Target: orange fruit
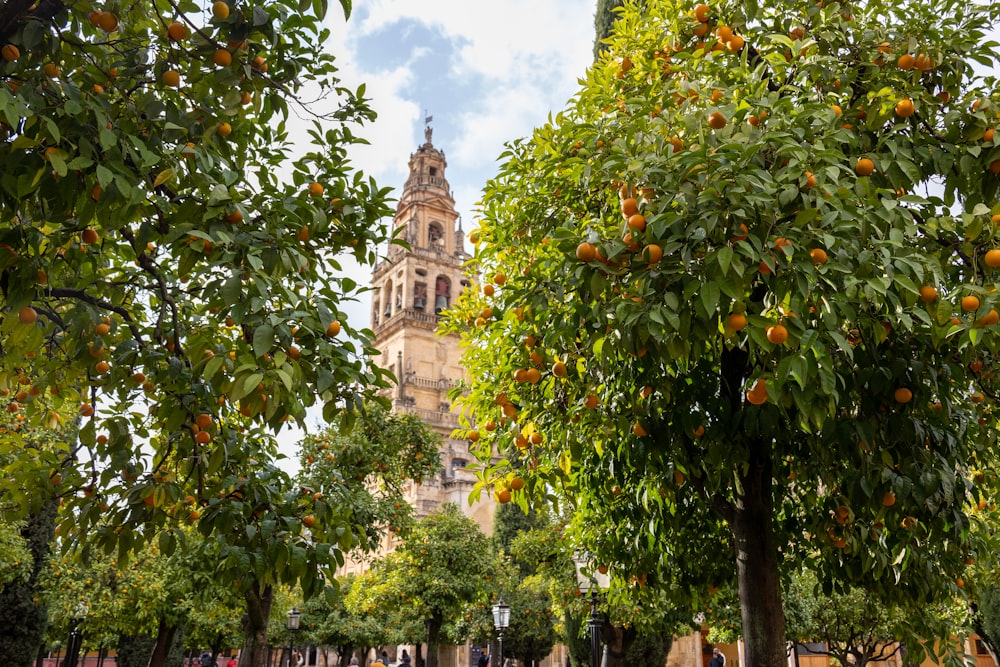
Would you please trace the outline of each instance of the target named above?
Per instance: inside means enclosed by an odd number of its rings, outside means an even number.
[[[169,87],[179,87],[180,83],[180,74],[175,70],[170,69],[164,72],[161,78],[163,84]]]
[[[232,55],[228,49],[217,49],[213,56],[213,60],[216,65],[220,67],[229,67],[232,63]]]
[[[804,172],[806,179],[804,183],[804,187],[808,189],[814,187],[817,183],[816,176],[811,172],[807,171]]]
[[[576,249],[576,256],[579,261],[588,262],[596,258],[597,252],[596,247],[592,244],[588,242],[581,242]]]
[[[194,440],[199,444],[206,444],[211,441],[211,434],[207,431],[200,431],[194,434]]]
[[[788,334],[786,327],[780,324],[769,326],[766,330],[766,338],[773,344],[781,344],[787,340]]]
[[[973,312],[979,309],[980,303],[979,298],[973,295],[967,295],[961,299],[961,307],[964,312]]]
[[[725,116],[720,112],[717,111],[710,114],[708,122],[709,126],[713,129],[720,129],[726,126],[727,122],[728,122]]]
[[[643,250],[643,256],[647,261],[650,266],[657,263],[663,258],[663,250],[659,245],[653,244],[648,244]]]
[[[114,13],[105,11],[106,12],[101,12],[98,18],[98,25],[104,32],[111,33],[116,31],[119,25],[118,17]]]
[[[225,215],[225,220],[232,224],[237,224],[243,221],[243,215],[239,208]]]
[[[1000,159],[997,159],[990,162],[988,166],[988,170],[993,174],[1000,174]]]
[[[638,214],[634,214],[628,218],[628,226],[632,229],[636,231],[641,232],[645,230],[646,226],[646,220],[645,216]]]
[[[940,100],[943,104],[947,104],[951,99],[951,93],[946,90],[942,90],[935,95],[936,98]]]
[[[317,182],[314,182],[309,185],[309,194],[315,197],[318,197],[323,195],[325,189],[323,185]]]
[[[212,6],[213,17],[217,20],[221,21],[227,19],[230,14],[230,9],[228,4],[221,0],[216,0]]]
[[[585,398],[583,402],[584,407],[589,409],[593,409],[597,407],[599,403],[599,400],[597,396],[592,394],[588,394]]]
[[[93,416],[94,412],[94,407],[90,403],[82,403],[79,409],[79,414],[84,417],[88,417]]]
[[[524,480],[520,477],[513,477],[510,482],[510,486],[511,490],[516,491],[521,490],[524,486]]]
[[[226,122],[222,122],[217,125],[216,129],[217,135],[224,137],[228,137],[232,132],[232,128],[230,124]]]
[[[913,396],[912,391],[905,387],[901,387],[896,389],[894,393],[894,397],[895,401],[901,404],[905,404],[911,401]]]
[[[995,129],[991,127],[984,132],[983,139],[984,142],[993,142],[995,134]]]
[[[37,312],[34,308],[27,306],[20,309],[18,313],[18,319],[21,324],[34,324],[37,320]]]
[[[2,54],[3,59],[9,61],[16,61],[20,56],[20,52],[17,46],[10,44],[6,44],[0,50],[0,54]]]
[[[768,393],[766,387],[766,380],[763,378],[759,378],[755,383],[751,389],[746,392],[746,397],[749,403],[756,405],[761,405],[767,401],[768,397]]]
[[[988,313],[976,321],[976,326],[991,326],[1000,322],[1000,314],[995,309],[991,309]]]
[[[709,14],[710,10],[709,6],[704,4],[700,4],[695,8],[694,13],[696,20],[702,23],[706,23],[709,19]]]
[[[937,290],[933,287],[928,285],[924,285],[919,289],[920,299],[926,303],[930,303],[936,300],[938,295]]]
[[[861,158],[856,162],[855,171],[858,176],[866,177],[874,173],[875,166],[872,160],[868,158]]]
[[[632,427],[632,432],[638,437],[643,437],[649,434],[640,422],[635,422]]]
[[[506,279],[506,274],[502,273],[496,273],[493,277],[493,281],[496,285],[501,286],[505,285]]]
[[[527,383],[535,384],[539,382],[541,378],[540,371],[536,368],[528,368],[526,372],[525,378]]]
[[[316,522],[316,518],[312,515],[307,515],[302,518],[302,522],[304,526],[309,527],[313,527]]]
[[[914,114],[915,108],[913,101],[909,98],[904,98],[897,102],[894,108],[895,114],[901,118],[908,118]]]
[[[723,25],[716,28],[716,35],[720,42],[726,43],[730,41],[733,37],[733,33],[732,29],[728,26]]]
[[[984,257],[984,262],[988,267],[992,268],[996,268],[1000,267],[1000,249],[992,249],[987,251]]]
[[[561,362],[555,362],[552,367],[552,374],[557,377],[565,377],[567,373],[567,368],[565,363]]]
[[[196,417],[195,424],[201,429],[206,429],[210,427],[213,422],[213,419],[211,415],[207,413],[201,413]]]
[[[887,491],[883,496],[881,503],[884,507],[889,507],[893,506],[896,502],[896,498],[895,494],[891,491]]]
[[[741,313],[732,313],[727,317],[726,324],[726,328],[732,331],[740,331],[746,327],[747,323],[747,319],[745,315]]]
[[[502,504],[508,504],[511,500],[511,491],[506,488],[501,488],[496,491],[495,497],[498,502]]]
[[[743,48],[745,44],[745,40],[742,36],[738,35],[734,35],[731,40],[727,43],[727,47],[729,51],[738,52]]]
[[[911,54],[906,53],[900,56],[897,62],[897,66],[901,69],[905,70],[909,70],[913,68],[915,64],[915,57]]]
[[[51,78],[57,78],[61,74],[59,67],[54,63],[48,63],[43,66],[43,71],[45,75]]]
[[[106,361],[101,360],[95,366],[95,372],[98,374],[102,374],[107,373],[110,369],[110,364]]]
[[[167,29],[167,36],[171,41],[178,42],[187,38],[190,34],[189,28],[184,24],[177,22],[172,22]]]
[[[827,263],[828,257],[826,251],[821,248],[813,248],[809,253],[813,263],[817,265]]]
[[[621,201],[621,210],[623,215],[626,219],[638,213],[638,205],[636,199],[629,197]]]
[[[256,56],[252,62],[252,67],[254,70],[262,73],[267,71],[268,65],[265,59],[261,56]]]
[[[335,320],[331,321],[326,330],[326,334],[331,337],[335,336],[339,334],[341,330],[341,325],[339,321]]]
[[[81,242],[85,244],[92,245],[98,243],[99,239],[99,236],[96,230],[88,228],[83,231],[81,235]]]
[[[248,91],[243,91],[241,94],[241,104],[246,105],[250,104],[252,100],[252,94]]]

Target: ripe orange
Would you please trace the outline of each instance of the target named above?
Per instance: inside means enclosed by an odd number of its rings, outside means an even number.
[[[901,404],[905,404],[911,401],[913,396],[912,391],[905,387],[901,387],[896,389],[894,393],[894,397],[895,401]]]
[[[768,398],[768,394],[766,386],[766,380],[763,378],[759,378],[755,383],[751,389],[746,392],[746,397],[749,403],[756,405],[761,405],[766,402]]]
[[[510,482],[510,487],[513,491],[517,491],[521,490],[524,486],[524,480],[520,477],[513,477]]]
[[[543,442],[543,438],[542,434],[536,431],[530,435],[530,440],[531,444],[535,445],[539,445]]]
[[[811,172],[807,171],[803,173],[805,174],[806,179],[803,186],[807,189],[814,187],[817,183],[816,176]]]
[[[248,91],[243,91],[241,94],[241,104],[246,105],[250,104],[252,100],[252,94]],[[474,244],[477,241],[473,241]]]
[[[341,330],[341,325],[338,320],[331,321],[326,330],[326,334],[331,337],[335,336],[339,334]]]
[[[980,303],[979,298],[973,295],[967,295],[961,299],[961,307],[964,312],[973,312],[979,309]]]
[[[34,308],[27,306],[20,309],[18,313],[18,319],[21,324],[34,324],[37,320],[37,312]]]
[[[976,326],[991,326],[1000,322],[1000,314],[995,309],[991,309],[988,313],[976,321]]]
[[[938,295],[937,290],[933,287],[928,285],[924,285],[919,289],[920,299],[926,303],[930,303],[936,300]]]
[[[828,259],[826,251],[821,248],[815,248],[809,251],[810,256],[814,265],[818,265],[827,263]]]
[[[222,122],[217,125],[216,130],[217,134],[222,137],[228,137],[232,133],[232,129],[231,125],[227,122]]]
[[[895,114],[901,118],[908,118],[914,114],[915,108],[913,101],[909,98],[904,98],[897,102],[894,108]]]
[[[911,54],[906,53],[900,56],[897,62],[897,66],[901,69],[905,70],[909,70],[913,68],[915,63],[915,57]]]
[[[727,43],[727,48],[731,51],[736,52],[741,51],[745,44],[745,40],[742,36],[738,35],[734,35],[731,40]]]
[[[314,526],[316,522],[315,516],[311,515],[307,515],[302,518],[303,525],[310,528]]]
[[[0,54],[2,54],[3,59],[12,62],[17,60],[20,56],[20,52],[17,46],[10,44],[6,44],[0,50]]]
[[[583,402],[584,407],[589,409],[593,409],[597,407],[599,403],[599,400],[597,396],[592,394],[588,394],[585,398]]]
[[[227,19],[230,14],[230,9],[228,4],[222,0],[216,0],[212,6],[212,10],[214,18],[221,21]]]
[[[636,231],[641,232],[645,230],[646,226],[646,220],[645,216],[638,214],[634,214],[628,218],[628,226],[632,229]]]
[[[171,41],[178,42],[188,38],[190,34],[189,28],[184,24],[177,22],[172,22],[167,29],[167,36]]]
[[[567,368],[565,363],[560,361],[554,363],[552,367],[552,374],[557,377],[565,377],[567,373]]]
[[[888,507],[893,506],[896,502],[896,496],[892,491],[888,491],[884,494],[881,502],[883,506]]]
[[[252,62],[252,68],[256,71],[263,73],[268,70],[268,65],[265,59],[261,56],[256,56]]]
[[[200,431],[194,434],[194,440],[199,444],[206,444],[211,441],[211,434],[207,431]]]
[[[525,381],[531,384],[535,384],[539,382],[541,378],[540,371],[536,368],[530,368],[526,370],[525,377]]]
[[[502,273],[496,273],[493,278],[493,282],[499,286],[503,286],[506,281],[506,274]]]
[[[211,415],[207,413],[202,413],[197,416],[195,421],[196,425],[201,429],[206,429],[210,427],[213,422],[213,419]]]
[[[629,197],[621,201],[621,210],[623,215],[626,219],[638,213],[638,205],[636,199]]]
[[[710,9],[706,4],[700,4],[695,8],[694,13],[695,17],[699,22],[704,23],[708,22]]]
[[[90,403],[82,403],[79,409],[79,414],[84,417],[89,417],[94,415],[94,407]]]
[[[993,174],[1000,174],[1000,159],[992,160],[988,166],[988,170]]]
[[[659,245],[653,244],[648,244],[643,250],[643,256],[647,261],[649,265],[653,265],[659,262],[663,256],[663,250]]]
[[[596,258],[597,253],[596,248],[593,244],[585,241],[579,244],[576,249],[576,256],[579,261],[588,262]]]
[[[856,162],[855,171],[858,176],[866,177],[874,173],[875,166],[872,160],[868,158],[861,158]]]
[[[495,497],[498,502],[502,504],[508,504],[511,500],[511,491],[506,488],[500,488],[495,492]]]
[[[110,370],[110,366],[109,362],[103,360],[98,362],[95,366],[95,372],[98,374],[102,374],[106,373]]]
[[[81,242],[85,244],[92,245],[98,243],[99,239],[99,236],[96,230],[88,228],[83,231],[81,235]]]
[[[318,197],[323,195],[325,189],[323,185],[317,182],[314,182],[309,185],[309,194],[315,197]]]
[[[773,344],[779,345],[786,341],[788,337],[787,329],[782,324],[779,324],[768,327],[766,330],[766,338]]]
[[[213,62],[220,67],[229,67],[232,63],[232,55],[229,50],[222,48],[224,49],[217,49],[213,56]]]
[[[747,326],[747,319],[745,315],[741,313],[732,313],[727,317],[726,324],[726,328],[732,331],[741,331]]]
[[[716,35],[720,42],[726,43],[730,41],[733,36],[733,31],[729,26],[723,25],[716,28]]]
[[[180,83],[180,74],[175,70],[170,69],[164,72],[161,78],[163,84],[169,87],[179,87]]]
[[[640,422],[635,422],[632,427],[632,433],[638,437],[643,437],[649,434]]]
[[[1000,249],[995,249],[995,248],[986,252],[984,259],[984,263],[989,267],[994,269],[1000,267]]]
[[[991,127],[984,132],[983,139],[984,142],[993,142],[995,134],[995,129]]]
[[[726,126],[727,122],[728,122],[725,116],[720,112],[717,111],[710,114],[708,122],[709,126],[713,129],[720,129]]]
[[[54,63],[49,62],[43,66],[43,71],[45,75],[51,78],[56,78],[60,76],[60,70],[58,66]]]

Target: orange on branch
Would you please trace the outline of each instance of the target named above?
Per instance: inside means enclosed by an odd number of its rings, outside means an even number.
[[[161,79],[162,83],[167,86],[177,88],[180,84],[180,74],[175,70],[171,69],[163,72]]]
[[[961,309],[965,312],[975,312],[980,306],[980,302],[979,298],[973,295],[967,295],[961,299]]]
[[[928,285],[924,285],[919,289],[920,298],[923,302],[928,303],[934,302],[937,299],[938,295],[936,288]]]
[[[897,102],[894,108],[894,111],[897,116],[901,118],[908,118],[914,114],[915,108],[913,101],[909,98],[903,98]]]
[[[220,67],[229,67],[232,63],[232,53],[227,49],[222,48],[216,50],[213,56],[213,62]]]
[[[638,213],[638,206],[636,198],[629,197],[621,201],[621,210],[623,215],[626,219]]]
[[[875,167],[874,162],[869,158],[862,157],[858,160],[855,166],[855,173],[859,176],[866,177],[874,173]]]
[[[994,269],[1000,267],[1000,249],[995,249],[995,248],[986,252],[984,259],[984,263],[989,267]]]
[[[186,25],[178,22],[172,22],[167,29],[167,35],[170,41],[177,42],[181,41],[189,37],[190,31]]]
[[[788,337],[787,328],[780,324],[769,326],[766,330],[766,336],[770,343],[777,345],[784,343]]]
[[[747,326],[747,319],[745,315],[741,313],[730,313],[727,318],[726,323],[726,328],[732,331],[741,331]]]
[[[34,324],[37,320],[37,311],[33,308],[29,306],[21,308],[18,313],[18,321],[22,324]]]
[[[912,400],[913,396],[912,391],[905,387],[900,387],[895,390],[894,395],[894,400],[898,403],[903,404],[907,404]]]
[[[588,262],[593,260],[596,258],[597,252],[596,247],[592,244],[588,242],[581,242],[576,249],[576,255],[577,259],[584,262]]]
[[[213,17],[217,20],[221,21],[227,19],[230,14],[230,9],[228,4],[222,0],[216,0],[212,6]]]
[[[708,122],[709,126],[713,129],[720,129],[726,126],[727,122],[728,122],[725,116],[720,112],[717,111],[710,114]]]

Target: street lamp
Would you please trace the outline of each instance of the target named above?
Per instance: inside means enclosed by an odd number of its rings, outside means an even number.
[[[293,607],[287,614],[286,626],[290,634],[289,654],[288,663],[289,667],[292,667],[294,648],[294,635],[300,626],[301,613],[297,608]]]
[[[578,552],[573,558],[576,569],[577,580],[580,591],[585,594],[590,593],[591,613],[588,621],[591,643],[591,667],[600,667],[600,641],[599,634],[603,621],[598,610],[598,604],[600,600],[600,590],[609,587],[610,580],[606,572],[591,569],[590,558],[589,554]]]
[[[76,667],[82,642],[82,632],[79,627],[80,623],[85,620],[86,616],[89,611],[89,607],[86,602],[80,601],[74,609],[73,614],[70,620],[70,629],[66,652],[66,659],[64,662],[64,667]]]
[[[496,604],[492,605],[492,611],[495,627],[498,633],[498,664],[491,667],[504,667],[503,654],[503,632],[509,627],[510,611],[510,606],[505,603],[501,597]]]

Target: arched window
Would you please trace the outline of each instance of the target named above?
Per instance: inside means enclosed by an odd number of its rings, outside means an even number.
[[[373,300],[373,323],[378,326],[380,319],[380,310],[379,312],[380,302],[377,298]]]
[[[450,307],[451,289],[451,284],[449,279],[444,276],[438,276],[436,280],[435,291],[435,314],[447,309]]]
[[[384,309],[383,314],[387,319],[392,313],[392,305],[393,285],[391,281],[388,281],[383,288],[384,292]]]
[[[428,244],[432,247],[438,247],[443,245],[444,239],[443,229],[440,224],[436,222],[431,222],[428,227]]]
[[[426,284],[422,282],[414,282],[413,301],[413,308],[419,311],[423,311],[426,305],[427,295]]]

